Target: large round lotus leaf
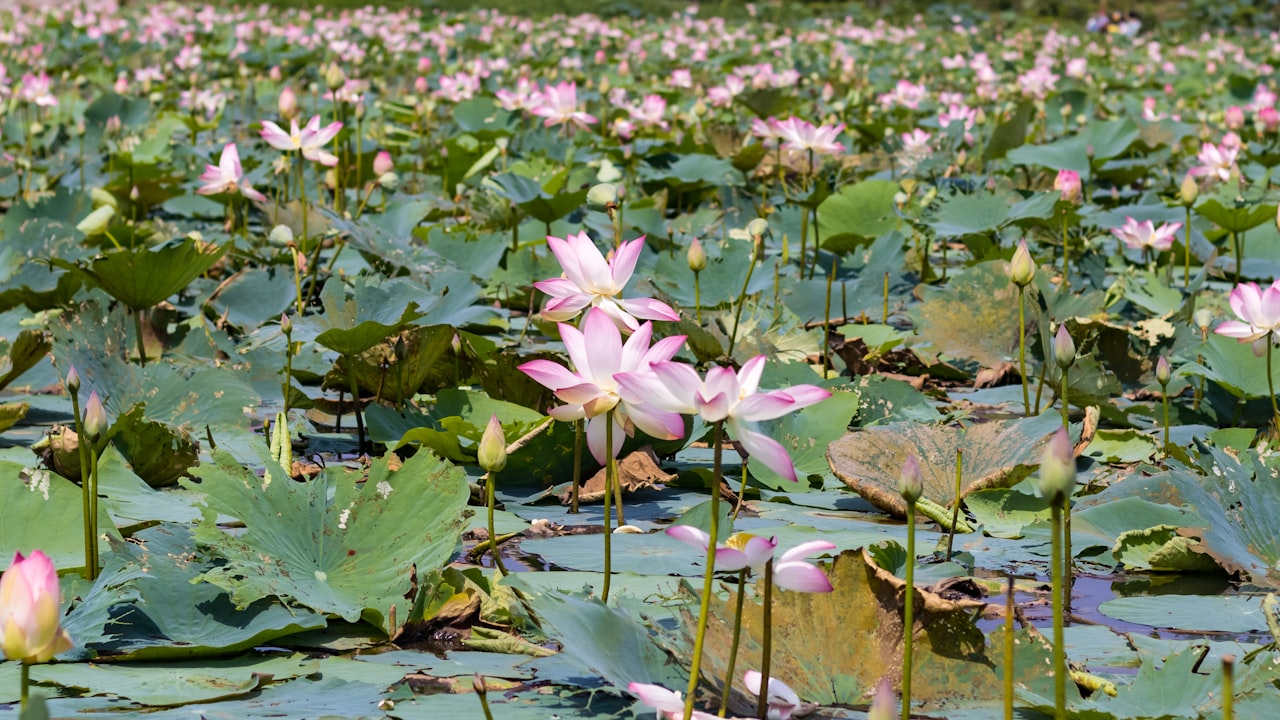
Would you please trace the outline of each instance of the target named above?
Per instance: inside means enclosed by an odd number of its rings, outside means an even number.
[[[23,330],[11,344],[6,343],[6,355],[0,358],[0,390],[17,378],[40,362],[47,354],[51,346],[50,336],[42,331]]]
[[[138,403],[126,414],[118,418],[109,431],[108,437],[117,447],[133,468],[133,472],[153,487],[161,487],[173,484],[198,462],[199,448],[187,430],[143,417],[145,405]]]
[[[396,403],[413,397],[432,378],[430,392],[454,383],[458,371],[449,347],[456,331],[448,325],[414,327],[401,332],[398,338],[403,340],[401,352],[397,353],[396,338],[385,340],[355,357],[354,369],[362,396],[375,395],[384,402]],[[346,380],[346,357],[337,363],[341,366],[338,381]]]
[[[784,681],[806,702],[857,704],[867,702],[882,679],[897,686],[901,683],[905,582],[875,564],[866,550],[840,553],[829,572],[834,591],[827,593],[776,592],[774,596],[771,675]],[[985,605],[975,600],[952,600],[917,587],[914,602],[914,671],[912,681],[912,700],[926,710],[988,704],[1002,697],[1001,634],[988,639],[976,625],[976,612]],[[732,640],[735,598],[713,599],[702,668],[706,682],[722,684]],[[1015,682],[1024,689],[1051,695],[1048,643],[1032,629],[1018,632],[1015,660]],[[759,667],[764,609],[757,600],[744,604],[737,669]],[[747,699],[739,682],[735,684],[738,713],[749,711],[740,702]],[[686,633],[692,634],[697,619],[687,612],[684,616]]]
[[[827,455],[834,474],[874,505],[895,516],[906,517],[906,506],[899,491],[900,471],[909,456],[915,455],[923,475],[924,497],[946,506],[954,498],[957,455],[962,450],[961,496],[980,489],[1012,486],[1030,473],[1050,435],[1061,426],[1060,417],[1052,412],[1036,417],[1009,421],[996,421],[960,427],[911,423],[894,423],[851,432],[830,445]]]
[[[929,344],[931,351],[963,359],[971,359],[988,368],[1017,358],[1019,344],[1017,289],[1008,278],[1006,262],[998,260],[974,265],[942,287],[928,286],[921,290],[923,302],[910,311],[922,341]],[[1028,312],[1034,305],[1034,299],[1026,298]]]
[[[116,250],[96,259],[84,271],[94,283],[114,298],[134,310],[146,309],[159,303],[185,288],[191,281],[214,265],[225,253],[230,245],[215,246],[189,239],[176,243],[168,244],[155,249],[145,248]]]

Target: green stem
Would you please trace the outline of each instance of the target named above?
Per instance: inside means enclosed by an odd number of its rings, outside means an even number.
[[[1238,285],[1240,281],[1243,259],[1241,256],[1241,244],[1238,232],[1232,231],[1231,235],[1233,247],[1233,254],[1235,261],[1234,283]]]
[[[582,419],[574,422],[575,438],[572,479],[571,504],[570,513],[579,514],[579,493],[581,481],[582,465],[582,455],[584,431]]]
[[[1233,706],[1234,700],[1234,667],[1235,657],[1231,654],[1227,654],[1222,657],[1223,693],[1223,720],[1233,720],[1234,714]]]
[[[496,568],[502,575],[506,575],[507,571],[503,565],[496,538],[495,527],[495,480],[494,475],[491,471],[486,473],[487,528],[491,544],[491,553]]]
[[[747,289],[755,268],[756,260],[754,253],[737,300],[737,307],[735,311],[733,330],[730,337],[727,355],[731,360],[739,327],[740,319],[745,301]]]
[[[487,692],[482,691],[477,693],[482,707],[482,710],[485,720],[493,720],[493,716],[491,712],[489,704],[487,700]],[[479,681],[483,683],[483,678]],[[496,549],[495,551],[495,558],[496,556]]]
[[[1186,217],[1184,225],[1185,229],[1185,241],[1184,264],[1184,286],[1189,287],[1189,276],[1191,253],[1190,244],[1191,246],[1191,208],[1188,204],[1186,208]]]
[[[741,466],[741,485],[734,511],[731,517],[731,522],[736,522],[740,512],[745,502],[745,492],[747,487],[748,477],[748,458],[743,458]]]
[[[812,223],[813,233],[815,237],[814,242],[814,256],[812,264],[810,266],[809,279],[812,280],[820,259],[819,255],[820,251],[820,231],[818,223],[818,214],[816,205],[812,210]]]
[[[610,527],[612,511],[611,507],[612,487],[616,480],[616,458],[613,453],[614,411],[610,409],[606,416],[606,441],[605,446],[607,455],[606,466],[606,484],[604,496],[604,575],[602,593],[602,601],[607,604],[609,595],[611,578],[611,531]]]
[[[773,566],[772,557],[765,565],[763,582],[764,586],[763,611],[763,635],[761,669],[761,684],[757,702],[757,717],[761,720],[766,720],[768,708],[768,688],[771,670],[772,636]]]
[[[1065,502],[1065,493],[1053,498],[1052,503],[1051,582],[1053,593],[1052,601],[1053,613],[1053,639],[1052,656],[1054,683],[1055,720],[1066,720],[1065,704],[1067,671],[1065,657],[1064,633],[1063,580],[1063,506]]]
[[[90,574],[95,547],[91,522],[90,479],[90,471],[89,460],[90,444],[85,432],[83,418],[78,400],[78,391],[72,391],[71,396],[75,421],[75,430],[77,434],[78,455],[80,463],[82,498],[84,557],[86,575]]]
[[[1266,369],[1270,401],[1273,409],[1273,421],[1280,429],[1280,410],[1277,406],[1276,394],[1274,388],[1272,362],[1273,345],[1272,338],[1268,336],[1266,348]]]
[[[702,320],[700,298],[700,272],[696,271],[694,272],[695,282],[695,305],[696,321],[701,326]]]
[[[28,708],[29,700],[29,691],[30,679],[29,674],[30,664],[24,661],[20,661],[20,716],[24,716]]]
[[[1062,287],[1069,288],[1069,240],[1067,218],[1065,211],[1062,216],[1062,269],[1063,283]]]
[[[889,313],[889,301],[890,273],[885,271],[883,281],[883,299],[882,320],[882,324],[887,324]],[[846,316],[846,321],[848,321],[848,317]]]
[[[90,448],[91,473],[90,478],[90,527],[92,532],[90,562],[91,560],[90,581],[96,580],[100,573],[100,562],[98,554],[98,543],[99,475],[99,462],[97,453]]]
[[[1031,409],[1029,397],[1029,387],[1026,369],[1026,345],[1025,304],[1025,292],[1023,286],[1018,286],[1019,332],[1019,364],[1020,378],[1022,382],[1022,394],[1024,402],[1024,416],[1031,417]]]
[[[831,349],[830,338],[831,307],[833,282],[837,269],[837,258],[833,258],[831,270],[827,278],[823,328],[822,351],[822,372],[825,379],[827,370],[831,367],[830,354]],[[815,265],[817,261],[815,257]]]
[[[1064,427],[1069,427],[1069,411],[1068,388],[1068,371],[1065,367],[1062,371],[1061,386],[1061,406],[1062,422]]]
[[[142,311],[138,309],[133,310],[137,349],[139,356],[141,367],[146,367],[146,357],[143,336],[143,326],[141,316]]]
[[[1170,423],[1169,418],[1169,399],[1167,390],[1167,386],[1162,386],[1163,419],[1164,428],[1163,429],[1163,443],[1166,448],[1169,444],[1169,427]]]
[[[357,426],[357,437],[358,447],[357,452],[361,453],[365,451],[365,436],[364,423],[360,407],[360,394],[354,367],[355,356],[349,355],[345,358],[348,370],[348,378],[353,406],[353,412]]]
[[[951,526],[948,530],[947,543],[947,559],[948,563],[952,559],[953,551],[953,542],[959,517],[959,511],[961,499],[963,460],[963,449],[957,449],[954,494],[954,501],[952,507]]]
[[[1003,660],[1004,672],[1003,680],[1004,720],[1013,720],[1014,680],[1014,617],[1015,613],[1014,596],[1014,580],[1011,574],[1008,578],[1004,626],[1004,656]]]
[[[902,676],[902,720],[910,720],[911,684],[913,669],[914,623],[914,577],[915,555],[915,501],[907,499],[907,558],[905,584],[904,623],[904,646],[901,672]]]
[[[735,606],[734,627],[731,645],[718,715],[725,718],[727,711],[727,705],[731,694],[736,662],[736,658],[740,644],[741,628],[748,569],[744,568],[739,573],[739,584]]]
[[[291,334],[286,333],[286,343],[285,382],[283,396],[283,413],[287,419],[290,408],[290,399],[292,368],[292,362],[293,348],[291,338]]]
[[[721,445],[723,421],[719,421],[713,424],[712,438],[713,456],[713,476],[711,492],[711,516],[709,530],[709,539],[705,562],[703,586],[688,687],[686,692],[683,716],[684,720],[691,720],[700,674],[700,667],[710,609],[710,600],[713,590],[713,579],[717,541],[719,530],[719,491],[722,478],[722,449]],[[767,583],[772,579],[767,565],[766,570],[766,617],[768,612],[768,596]],[[768,622],[766,618],[765,643],[768,642]]]
[[[804,279],[807,260],[807,240],[809,220],[809,212],[802,212],[801,221],[801,246],[799,252],[799,266],[800,264],[798,279]]]

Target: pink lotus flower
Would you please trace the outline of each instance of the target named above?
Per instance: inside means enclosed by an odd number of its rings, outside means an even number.
[[[329,167],[336,166],[338,157],[322,149],[335,138],[344,125],[340,122],[335,122],[323,128],[320,127],[320,116],[316,115],[300,130],[296,120],[291,120],[291,130],[287,132],[272,121],[263,121],[261,135],[268,144],[277,149],[285,151],[299,150],[305,158]]]
[[[678,720],[683,717],[684,707],[683,695],[677,691],[672,691],[658,685],[633,682],[628,685],[628,691],[637,697],[647,706],[657,711],[657,717]],[[691,716],[692,720],[725,720],[715,715],[700,711],[694,710]]]
[[[1191,169],[1190,174],[1197,177],[1203,176],[1214,177],[1223,181],[1228,180],[1236,161],[1237,148],[1229,147],[1225,142],[1222,146],[1211,143],[1203,143],[1197,158],[1201,164]]]
[[[58,578],[52,562],[43,552],[36,550],[26,557],[16,552],[12,563],[0,578],[0,648],[8,659],[30,664],[46,662],[56,655],[72,648],[73,644],[68,634],[60,626],[60,595]]]
[[[545,318],[559,322],[571,320],[587,307],[599,308],[623,331],[634,332],[639,325],[637,319],[679,321],[679,314],[665,303],[649,298],[620,299],[616,297],[622,292],[632,275],[643,246],[644,237],[622,243],[611,261],[607,261],[584,231],[575,236],[571,235],[563,239],[548,236],[548,245],[561,264],[565,277],[549,279],[535,283],[535,287],[553,298],[544,307],[542,313]]]
[[[1118,228],[1113,228],[1112,233],[1124,242],[1125,246],[1130,249],[1143,251],[1149,248],[1159,252],[1170,250],[1178,230],[1182,227],[1182,223],[1163,224],[1157,229],[1152,221],[1137,222],[1131,217],[1127,217],[1124,225]]]
[[[18,95],[23,100],[34,104],[40,107],[53,107],[58,105],[58,98],[51,93],[51,79],[44,71],[37,75],[27,73],[23,75]]]
[[[797,480],[794,466],[782,445],[758,429],[758,422],[777,418],[829,398],[830,392],[813,385],[798,385],[785,390],[758,392],[758,386],[766,359],[764,355],[751,358],[737,374],[730,368],[714,366],[709,370],[704,381],[690,365],[674,362],[657,362],[652,367],[652,373],[620,375],[618,379],[624,397],[650,403],[662,409],[685,414],[699,414],[707,423],[724,422],[731,435],[750,454],[776,473],[793,481]]]
[[[212,195],[224,193],[231,194],[239,193],[248,198],[259,201],[265,201],[265,196],[252,188],[248,181],[244,176],[237,148],[235,143],[228,143],[224,147],[220,157],[219,165],[206,165],[205,172],[198,177],[204,184],[195,191],[202,195]]]
[[[597,123],[597,117],[577,109],[576,82],[566,82],[545,86],[541,94],[541,104],[531,110],[532,114],[545,118],[544,126],[549,127],[569,123],[583,130],[589,130],[589,126]]]
[[[837,136],[844,130],[844,124],[833,126],[815,126],[797,117],[792,117],[774,124],[775,135],[784,141],[783,147],[790,150],[801,151],[810,151],[822,155],[829,154],[833,155],[843,153],[845,149],[844,145],[835,141]]]
[[[1059,171],[1056,177],[1052,189],[1061,192],[1061,200],[1075,204],[1080,202],[1082,195],[1082,186],[1080,177],[1077,171],[1064,169]]]
[[[683,345],[686,336],[673,336],[660,340],[651,347],[652,325],[644,322],[624,344],[619,329],[603,310],[593,307],[585,316],[582,331],[564,322],[558,326],[575,373],[554,362],[541,359],[522,364],[519,369],[544,386],[554,391],[556,396],[567,404],[549,409],[549,414],[563,422],[587,418],[586,432],[588,447],[597,461],[603,464],[610,454],[616,456],[621,447],[624,434],[633,435],[635,426],[657,439],[678,439],[684,435],[684,421],[679,414],[636,398],[623,399],[616,377],[623,373],[647,373],[652,363],[669,361]],[[613,448],[606,448],[607,412],[614,410]]]
[[[1229,296],[1229,304],[1241,321],[1225,321],[1215,329],[1215,333],[1236,339],[1241,342],[1251,342],[1260,340],[1269,336],[1271,342],[1280,342],[1280,279],[1264,290],[1255,283],[1251,282],[1239,285],[1233,289]]]
[[[817,553],[833,550],[837,546],[827,541],[810,541],[796,546],[775,559],[776,538],[766,538],[739,533],[730,537],[727,543],[717,543],[715,557],[715,569],[724,572],[736,572],[749,567],[758,571],[771,561],[774,561],[773,584],[782,589],[800,592],[831,592],[832,586],[824,571],[820,568],[804,559]],[[696,527],[685,525],[674,525],[665,531],[667,535],[696,549],[706,551],[711,539],[709,534]]]
[[[767,716],[769,720],[789,720],[794,712],[800,708],[801,701],[798,695],[784,683],[776,678],[770,677],[767,684],[767,696],[766,700],[768,708]],[[762,673],[755,671],[744,672],[743,681],[748,691],[759,696],[761,689]]]

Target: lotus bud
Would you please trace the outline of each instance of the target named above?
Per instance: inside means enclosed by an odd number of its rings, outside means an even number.
[[[616,207],[618,196],[618,187],[611,183],[599,183],[590,188],[587,195],[587,201],[590,206],[596,208],[605,208]]]
[[[1207,331],[1212,323],[1213,319],[1213,315],[1211,311],[1206,308],[1202,308],[1194,311],[1192,318],[1193,322],[1203,333]]]
[[[1179,200],[1184,206],[1189,207],[1193,205],[1198,197],[1199,189],[1198,185],[1194,178],[1189,174],[1187,174],[1181,184],[1179,194]]]
[[[3,630],[2,650],[6,658],[26,664],[44,663],[56,655],[71,649],[73,645],[68,633],[60,626],[60,593],[57,573],[52,561],[42,552],[37,550],[25,557],[19,552],[15,553],[12,563],[0,578],[0,598],[5,599],[0,605],[0,626]]]
[[[909,455],[902,468],[899,483],[899,491],[908,504],[913,504],[923,495],[923,481],[922,472],[917,459],[914,455]]]
[[[77,370],[73,364],[69,369],[65,382],[65,386],[70,394],[77,394],[81,386],[81,381]]]
[[[1059,367],[1065,370],[1073,364],[1076,356],[1076,346],[1070,334],[1067,330],[1064,323],[1060,323],[1052,344],[1054,357],[1055,361]]]
[[[484,679],[478,672],[474,674],[472,684],[474,692],[482,695],[487,693],[487,687]]]
[[[114,195],[104,189],[98,188],[92,188],[90,192],[93,206],[95,209],[100,207],[107,206],[114,208],[118,208],[118,202]]]
[[[695,102],[693,109],[693,114],[698,117],[705,116],[708,110],[708,106],[704,100],[700,99]]]
[[[135,185],[131,187],[129,195],[130,200],[133,202],[137,202],[140,198],[140,192],[139,187]]]
[[[701,244],[697,238],[694,238],[689,246],[687,254],[687,259],[689,267],[694,273],[699,273],[707,267],[707,256]]]
[[[1034,278],[1036,268],[1024,239],[1019,242],[1010,264],[1009,273],[1011,281],[1020,288],[1026,287]]]
[[[1233,105],[1227,108],[1224,115],[1224,125],[1231,130],[1238,130],[1243,127],[1245,120],[1244,112],[1241,107]]]
[[[274,82],[278,82],[282,79],[283,75],[279,65],[273,65],[269,71],[269,79]]]
[[[284,119],[289,120],[293,119],[298,114],[298,108],[297,97],[290,87],[285,87],[281,92],[278,99],[278,107],[280,114]]]
[[[1045,449],[1041,459],[1037,484],[1037,490],[1042,497],[1058,502],[1070,495],[1074,488],[1076,477],[1076,467],[1071,444],[1066,428],[1064,427],[1055,432]]]
[[[291,245],[294,241],[294,234],[290,227],[283,225],[276,225],[270,232],[268,238],[271,243],[282,247]]]
[[[393,191],[398,188],[399,180],[398,175],[392,171],[381,175],[378,181],[381,188],[387,191]]]
[[[106,432],[108,425],[105,409],[96,390],[91,393],[85,407],[83,425],[88,439],[92,442],[96,442]]]
[[[506,465],[507,460],[506,441],[501,424],[496,415],[492,415],[484,431],[477,450],[477,461],[486,472],[500,472]]]
[[[407,356],[407,347],[403,335],[397,337],[396,341],[393,346],[393,353],[397,362],[402,362],[406,360]]]
[[[100,235],[106,232],[115,213],[115,208],[110,205],[105,205],[94,210],[76,225],[78,230],[88,237]]]
[[[763,218],[757,218],[749,222],[746,228],[748,235],[757,241],[765,235],[769,230],[769,225],[767,220]]]
[[[285,314],[282,314],[279,323],[280,328],[282,333],[287,336],[290,336],[293,328],[291,318]]]
[[[1158,359],[1155,370],[1155,376],[1158,383],[1163,387],[1167,386],[1171,378],[1171,370],[1170,365],[1166,357],[1162,355]]]
[[[1061,200],[1074,204],[1078,204],[1081,199],[1082,191],[1081,181],[1078,172],[1070,170],[1060,170],[1053,184],[1053,189],[1061,192]]]
[[[422,76],[418,76],[414,82],[414,90],[419,94],[424,94],[428,91],[429,87],[427,79]]]
[[[894,693],[892,687],[887,679],[883,679],[875,695],[868,713],[867,720],[896,720],[898,716]]]
[[[394,162],[389,152],[384,150],[377,153],[373,162],[373,173],[379,177],[394,170]]]
[[[32,136],[36,136],[40,135],[44,133],[45,129],[44,125],[40,121],[36,121],[31,123],[29,127],[29,131]]]
[[[345,74],[340,66],[336,62],[329,64],[325,71],[324,76],[325,83],[329,90],[335,91],[343,87],[347,81]]]
[[[354,113],[357,120],[361,120],[365,117],[367,110],[363,99],[361,99],[356,101]]]

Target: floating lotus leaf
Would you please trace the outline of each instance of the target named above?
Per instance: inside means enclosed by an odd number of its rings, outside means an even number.
[[[975,265],[955,276],[944,287],[929,286],[922,289],[923,302],[911,311],[922,340],[930,345],[932,351],[974,361],[988,368],[1016,359],[1019,345],[1017,289],[1008,278],[1005,261],[992,261]],[[1028,312],[1034,304],[1033,298],[1027,297]]]
[[[198,462],[199,446],[187,430],[144,418],[145,403],[138,403],[128,413],[121,415],[111,427],[107,436],[133,468],[133,472],[153,487],[161,487],[173,484]]]
[[[24,330],[17,337],[6,349],[6,355],[0,359],[0,390],[41,361],[47,354],[51,346],[50,337],[42,331]]]
[[[854,704],[867,701],[883,678],[898,686],[901,676],[905,582],[876,565],[868,552],[854,550],[839,554],[829,572],[834,589],[832,593],[775,592],[773,614],[773,660],[771,674],[787,683],[806,702]],[[983,603],[971,600],[949,600],[918,587],[915,592],[915,668],[912,681],[912,698],[923,711],[986,704],[1002,698],[1001,635],[988,639],[974,623]],[[703,664],[704,680],[717,686],[722,682],[733,637],[734,599],[713,599]],[[1016,684],[1052,693],[1048,645],[1035,631],[1019,631],[1015,660]],[[762,632],[762,606],[754,600],[745,604],[737,668],[758,667]],[[685,614],[685,628],[691,635],[696,618]],[[737,698],[745,697],[736,681]]]
[[[214,246],[189,238],[152,248],[143,247],[110,251],[80,270],[91,282],[134,311],[150,308],[184,289],[190,282],[210,268],[223,257],[230,245]],[[65,267],[76,267],[64,261],[54,260],[55,264]]]
[[[824,245],[841,241],[843,236],[852,236],[864,238],[876,238],[902,226],[903,221],[896,211],[893,198],[900,190],[898,184],[887,180],[864,180],[857,183],[846,184],[841,190],[825,199],[818,209],[818,225]]]
[[[416,395],[431,378],[429,393],[455,382],[455,362],[450,346],[456,330],[448,325],[416,326],[403,331],[398,336],[383,341],[355,357],[353,364],[358,384],[364,396],[375,395],[384,402],[395,403],[409,399]],[[340,385],[346,385],[346,358],[340,361],[336,379]],[[402,341],[397,350],[397,339]]]
[[[417,303],[393,296],[392,290],[367,283],[357,283],[353,297],[349,298],[341,281],[331,280],[320,294],[325,312],[295,322],[294,340],[312,340],[342,355],[352,355],[362,353],[409,326],[413,321],[421,317]]]
[[[0,462],[0,508],[5,509],[0,515],[0,572],[7,568],[15,552],[27,554],[38,549],[48,555],[59,570],[84,567],[83,513],[80,488],[68,480],[47,470],[30,468],[11,462]],[[101,533],[119,536],[105,506],[100,506],[98,516]],[[102,550],[107,548],[105,541],[100,543]]]
[[[894,423],[850,432],[829,446],[827,456],[834,474],[875,506],[898,517],[906,517],[906,506],[898,490],[901,470],[909,455],[916,455],[924,481],[924,497],[943,505],[950,504],[954,496],[957,452],[963,450],[961,495],[988,488],[1009,487],[1028,475],[1052,433],[1061,426],[1060,416],[1051,412],[1032,418],[974,424],[965,428],[915,423]]]
[[[1111,553],[1123,566],[1131,569],[1164,572],[1206,572],[1220,570],[1218,564],[1210,557],[1196,551],[1195,547],[1200,544],[1197,538],[1181,534],[1178,527],[1173,525],[1160,525],[1148,529],[1128,531],[1118,537]]]

